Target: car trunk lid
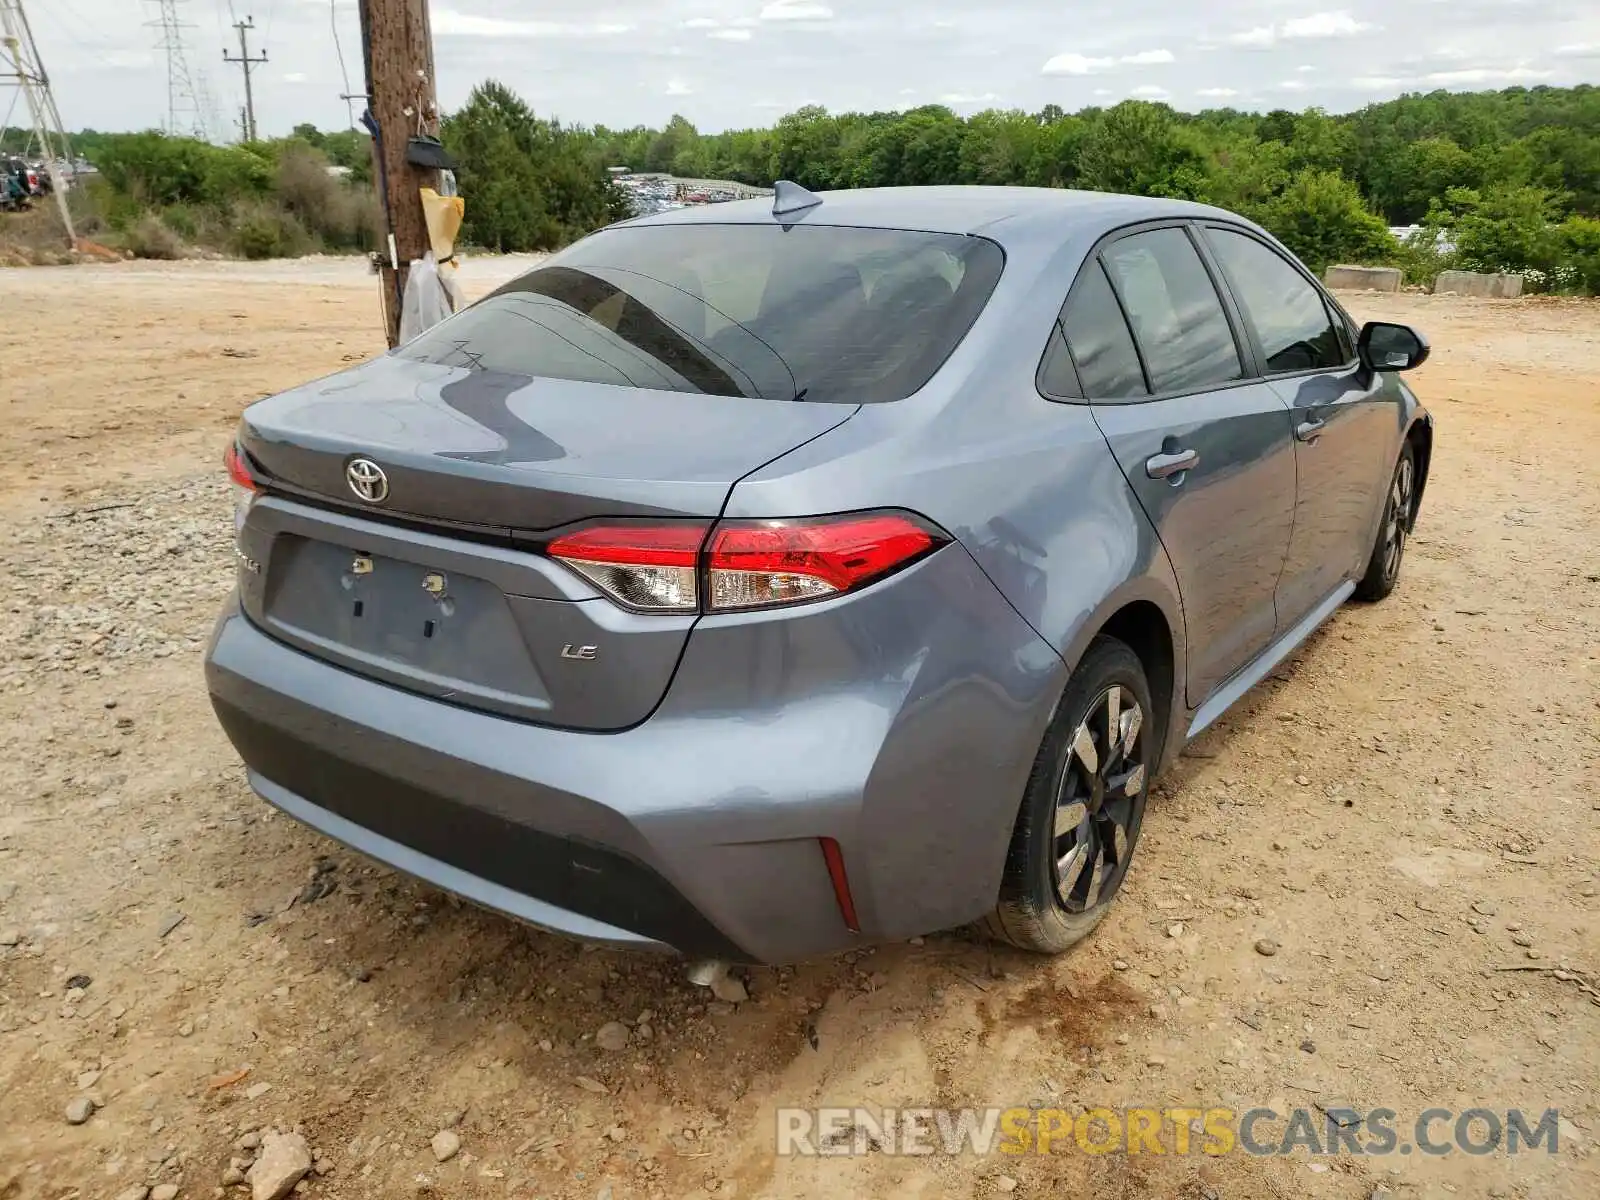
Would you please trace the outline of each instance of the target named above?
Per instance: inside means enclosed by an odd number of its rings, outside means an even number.
[[[624,728],[645,718],[664,694],[695,616],[627,613],[575,573],[538,552],[551,533],[594,518],[715,519],[737,479],[850,418],[856,406],[674,392],[522,376],[387,357],[251,406],[242,423],[239,446],[264,488],[239,533],[241,594],[250,617],[282,640],[347,669],[456,703],[543,723],[598,730]],[[351,465],[359,459],[380,470],[388,488],[378,501],[351,486]]]

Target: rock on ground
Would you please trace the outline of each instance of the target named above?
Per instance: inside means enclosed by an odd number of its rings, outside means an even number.
[[[252,1200],[279,1200],[290,1193],[295,1186],[311,1169],[312,1161],[308,1144],[302,1134],[291,1133],[287,1134],[268,1134],[263,1139],[260,1154],[247,1176],[252,1190]]]
[[[436,1160],[442,1163],[454,1157],[460,1150],[461,1140],[458,1134],[451,1130],[441,1130],[432,1137],[431,1145]]]

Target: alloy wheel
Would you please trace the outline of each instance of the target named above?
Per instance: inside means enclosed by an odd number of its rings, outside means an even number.
[[[1134,820],[1147,777],[1144,755],[1144,712],[1130,690],[1114,684],[1098,695],[1072,736],[1057,790],[1054,829],[1054,884],[1058,900],[1068,913],[1083,913],[1110,899],[1120,885],[1131,857]]]
[[[1384,571],[1386,579],[1393,579],[1398,574],[1408,534],[1414,482],[1414,466],[1409,454],[1401,457],[1392,484],[1387,507],[1384,549]]]

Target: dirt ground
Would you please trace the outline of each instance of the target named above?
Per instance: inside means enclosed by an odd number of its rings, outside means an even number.
[[[1115,911],[1087,943],[1056,962],[1027,957],[958,932],[747,977],[748,1001],[715,1002],[667,960],[586,949],[475,910],[355,857],[254,800],[204,698],[199,651],[232,574],[221,448],[245,403],[378,350],[377,286],[355,262],[328,260],[275,266],[132,264],[0,272],[0,1057],[0,1197],[110,1197],[170,1183],[185,1197],[220,1195],[241,1134],[298,1127],[321,1161],[303,1185],[309,1197],[470,1196],[733,1198],[1075,1196],[1205,1199],[1600,1196],[1600,897],[1600,303],[1348,296],[1357,316],[1408,319],[1431,334],[1436,353],[1414,382],[1438,420],[1434,472],[1400,589],[1383,605],[1347,608],[1187,755],[1156,790],[1131,878]],[[776,1157],[778,1105],[1322,1108],[1393,1108],[1403,1137],[1423,1109],[1561,1110],[1559,1152],[1315,1157],[1089,1155],[1069,1142],[1052,1155]],[[631,1026],[625,1049],[603,1050],[594,1035],[612,1020]],[[521,264],[468,263],[475,291]],[[448,1127],[461,1149],[440,1163],[429,1142]],[[65,1115],[83,1097],[95,1111],[80,1125]]]

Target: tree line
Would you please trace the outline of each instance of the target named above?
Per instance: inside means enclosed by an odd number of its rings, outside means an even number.
[[[894,112],[834,113],[811,106],[786,115],[773,126],[705,134],[680,115],[658,128],[583,127],[538,116],[508,85],[488,80],[443,121],[442,140],[460,161],[459,184],[467,198],[464,243],[503,252],[554,248],[627,214],[625,198],[609,183],[608,167],[768,185],[783,177],[813,189],[959,183],[1081,188],[1168,196],[1213,203],[1259,221],[1318,270],[1334,261],[1400,264],[1412,281],[1427,282],[1444,266],[1521,272],[1533,289],[1600,291],[1600,88],[1510,88],[1497,92],[1412,94],[1337,116],[1315,109],[1253,113],[1225,108],[1190,114],[1141,99],[1070,113],[1050,104],[1036,112],[989,110],[965,118],[938,104]],[[326,133],[304,124],[283,140],[223,148],[157,134],[74,134],[75,148],[100,168],[103,220],[112,233],[133,228],[259,254],[366,247],[377,237],[367,138],[354,130]],[[1400,242],[1388,227],[1412,225],[1421,230]],[[349,168],[345,178],[327,182],[329,165]],[[22,131],[4,130],[0,145],[10,145]]]

